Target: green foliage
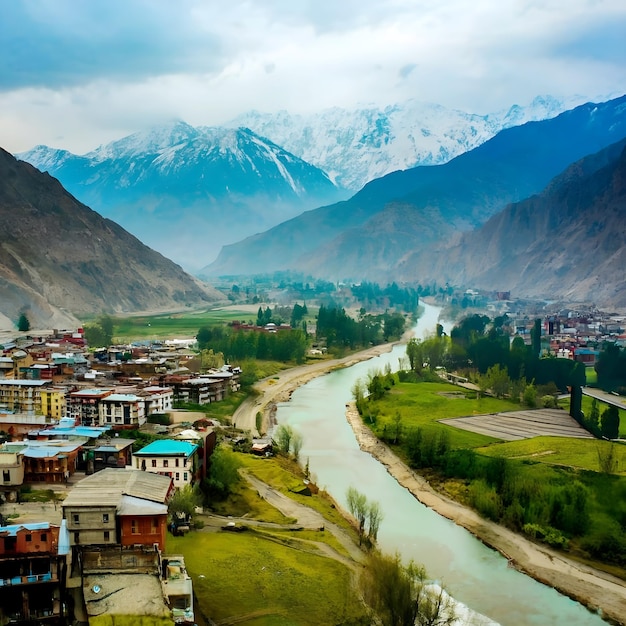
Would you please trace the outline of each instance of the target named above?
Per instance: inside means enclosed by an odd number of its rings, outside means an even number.
[[[407,566],[403,566],[398,552],[393,556],[386,555],[374,550],[369,556],[360,579],[360,586],[364,599],[373,609],[378,619],[374,623],[380,623],[384,626],[451,626],[457,619],[451,599],[442,587],[438,589],[428,586],[425,569],[411,561]]]
[[[236,454],[228,448],[221,446],[215,450],[210,458],[207,478],[203,482],[202,489],[209,504],[213,499],[218,500],[225,499],[241,479],[238,471],[241,466],[241,462]]]
[[[107,347],[113,343],[114,321],[109,315],[101,315],[96,322],[90,323],[84,325],[84,337],[88,346],[92,348]]]
[[[28,318],[25,312],[22,312],[19,317],[17,324],[18,331],[23,332],[29,331],[31,326]]]
[[[195,508],[201,504],[201,494],[190,485],[185,485],[185,486],[175,491],[168,504],[168,510],[170,514],[177,513],[183,513],[187,518],[191,518],[195,512]]]
[[[618,407],[611,405],[601,413],[601,432],[602,436],[608,439],[617,439],[619,435],[619,431],[620,419]]]
[[[147,422],[151,424],[157,424],[167,426],[171,424],[171,420],[169,414],[161,414],[155,413],[147,416]]]

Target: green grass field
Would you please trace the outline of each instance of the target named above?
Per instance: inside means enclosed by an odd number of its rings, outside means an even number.
[[[192,532],[183,537],[167,537],[167,553],[184,555],[187,568],[193,578],[194,590],[202,612],[217,622],[227,619],[231,623],[262,625],[312,625],[348,622],[364,616],[364,610],[353,590],[352,571],[337,561],[270,540],[252,531],[243,533],[205,532]]]
[[[391,392],[381,400],[368,404],[374,413],[378,410],[379,414],[375,419],[374,431],[380,438],[384,432],[391,433],[395,427],[394,417],[399,412],[403,431],[419,427],[426,429],[446,429],[450,436],[450,442],[453,447],[473,448],[495,442],[493,438],[457,429],[437,423],[439,419],[467,416],[478,414],[518,410],[520,406],[507,400],[501,400],[490,397],[476,398],[476,393],[445,382],[425,382],[421,383],[399,383],[391,388]],[[368,414],[366,410],[364,421],[368,424]]]
[[[200,327],[227,323],[236,320],[247,322],[256,321],[256,314],[246,310],[230,310],[210,309],[198,312],[190,312],[163,314],[148,316],[135,316],[120,318],[114,317],[114,336],[117,341],[129,341],[147,339],[159,339],[188,338],[195,337]]]
[[[535,438],[503,443],[476,449],[476,452],[489,456],[499,456],[511,459],[517,459],[596,471],[600,471],[598,451],[614,444],[605,441],[544,436]],[[617,446],[618,474],[626,475],[626,446]]]

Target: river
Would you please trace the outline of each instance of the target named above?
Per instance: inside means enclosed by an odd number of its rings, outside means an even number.
[[[562,624],[569,626],[598,626],[606,624],[599,616],[554,590],[511,568],[505,558],[479,541],[469,532],[424,506],[394,480],[382,465],[367,453],[361,451],[345,416],[345,404],[352,400],[351,390],[356,380],[365,380],[370,371],[383,370],[387,362],[395,372],[399,366],[399,359],[405,356],[405,346],[399,345],[388,353],[314,379],[294,392],[290,401],[278,405],[277,418],[279,423],[289,424],[302,434],[304,443],[300,458],[309,460],[311,472],[318,485],[327,491],[347,510],[345,493],[351,485],[366,495],[369,501],[378,501],[385,513],[378,535],[379,546],[388,553],[399,552],[404,562],[412,559],[424,565],[430,577],[442,582],[455,599],[478,614],[465,622],[471,624],[495,622],[504,626],[552,626]],[[435,331],[440,308],[424,304],[425,310],[415,329],[415,336],[421,338]]]

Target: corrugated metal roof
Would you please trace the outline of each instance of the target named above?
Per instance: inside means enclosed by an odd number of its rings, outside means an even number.
[[[117,513],[120,515],[166,515],[168,510],[167,505],[161,503],[149,501],[145,499],[135,498],[135,497],[123,495],[117,507]]]
[[[136,470],[131,470],[112,468],[107,468],[89,476],[76,484],[63,502],[63,507],[98,506],[119,506],[122,496],[126,495],[154,502],[165,503],[171,484],[171,478],[153,473]]]
[[[17,532],[22,529],[30,531],[39,530],[46,530],[50,529],[51,525],[49,522],[41,522],[37,523],[29,523],[10,525],[0,527],[0,535],[16,536]]]

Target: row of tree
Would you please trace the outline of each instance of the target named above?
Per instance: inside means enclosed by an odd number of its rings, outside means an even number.
[[[394,312],[377,315],[366,314],[363,309],[357,321],[342,308],[321,305],[318,312],[316,328],[316,336],[318,340],[324,340],[328,348],[353,349],[374,345],[400,338],[404,332],[405,318],[401,313]]]
[[[283,362],[293,362],[300,363],[304,362],[308,345],[307,333],[299,329],[283,330],[274,333],[228,329],[222,326],[200,328],[196,337],[200,351],[211,350],[215,353],[221,353],[227,362],[238,362],[245,359],[273,360]]]

